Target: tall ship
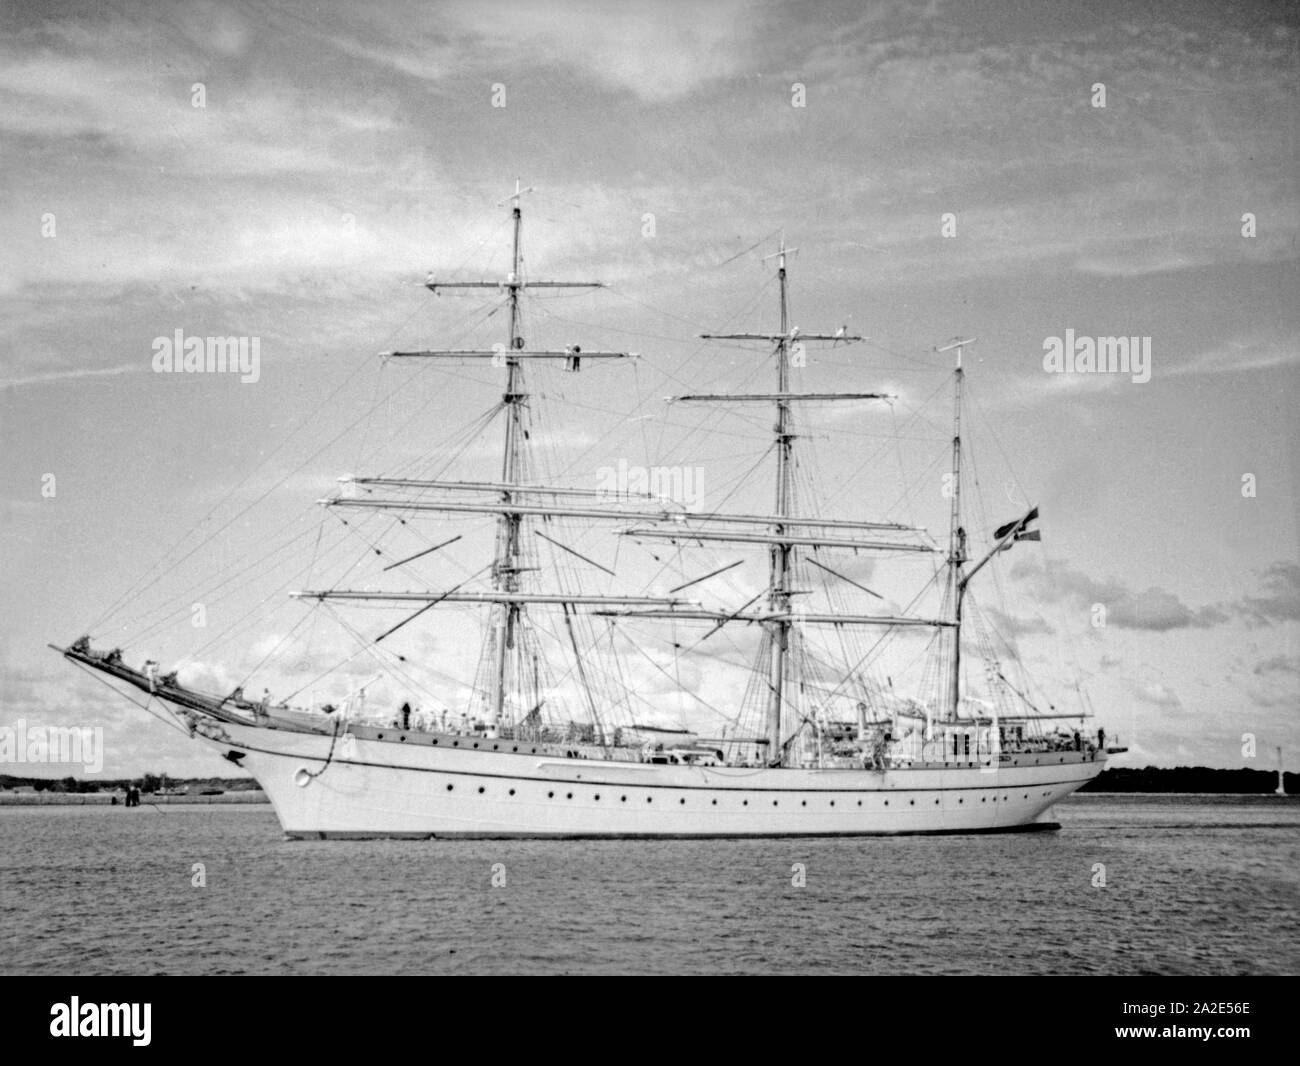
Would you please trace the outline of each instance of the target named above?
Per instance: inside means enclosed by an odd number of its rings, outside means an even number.
[[[431,292],[484,297],[506,327],[503,342],[482,348],[413,348],[382,353],[391,363],[471,368],[471,383],[499,380],[500,399],[476,425],[497,441],[491,468],[463,440],[404,472],[345,475],[321,512],[363,538],[365,560],[342,578],[292,594],[344,627],[383,679],[335,696],[278,699],[202,689],[151,660],[131,666],[121,647],[96,649],[89,634],[56,651],[257,778],[289,837],[727,837],[969,833],[1053,828],[1051,806],[1099,774],[1110,751],[1103,731],[1084,728],[1090,713],[1044,707],[975,597],[975,584],[1017,543],[1039,540],[1037,507],[970,538],[964,517],[963,356],[974,340],[961,338],[933,349],[952,364],[952,436],[941,453],[947,536],[937,541],[921,526],[873,516],[872,500],[845,485],[821,507],[804,454],[822,434],[807,432],[806,412],[831,410],[839,421],[894,398],[878,388],[817,389],[807,352],[863,343],[846,328],[818,331],[791,325],[785,236],[764,260],[774,277],[774,326],[768,331],[700,333],[700,344],[731,347],[746,383],[733,389],[668,396],[670,412],[703,407],[715,413],[695,423],[709,446],[726,451],[728,418],[771,435],[745,486],[762,477],[768,489],[716,498],[683,491],[681,469],[610,466],[596,485],[552,475],[536,453],[546,436],[533,398],[551,375],[635,364],[631,352],[529,343],[524,328],[532,297],[600,288],[600,282],[533,279],[521,251],[523,188],[510,197],[511,257],[503,279],[428,279]],[[916,595],[902,607],[866,584],[889,563],[919,570]],[[442,625],[455,639],[428,643],[422,662],[398,638]],[[347,620],[357,608],[386,611],[382,633]],[[906,687],[888,655],[902,646],[913,667]],[[769,388],[745,392],[765,364],[770,363]],[[459,569],[442,565],[453,549],[462,553]],[[480,551],[477,570],[462,557]]]

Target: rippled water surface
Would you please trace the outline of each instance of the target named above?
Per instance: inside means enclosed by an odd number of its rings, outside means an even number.
[[[1027,835],[685,842],[401,841],[286,841],[269,806],[0,808],[0,971],[7,973],[716,973],[1300,973],[1300,800],[1268,797],[1146,797],[1080,796],[1055,808],[1062,831]],[[195,863],[203,863],[207,887],[193,887]],[[796,887],[794,864],[804,864],[807,885]]]

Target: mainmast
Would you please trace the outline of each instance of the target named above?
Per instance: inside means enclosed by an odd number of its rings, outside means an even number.
[[[783,737],[782,718],[789,678],[791,631],[797,620],[791,608],[790,578],[800,545],[814,546],[826,543],[826,538],[791,535],[792,528],[804,528],[808,523],[793,516],[791,484],[795,435],[791,423],[791,402],[798,400],[837,400],[892,399],[885,393],[829,393],[803,394],[790,391],[790,361],[797,340],[847,342],[863,340],[842,328],[836,333],[803,333],[789,326],[786,258],[798,248],[786,248],[783,236],[778,251],[764,259],[777,258],[779,298],[779,329],[777,333],[701,334],[704,339],[735,340],[766,340],[773,343],[773,355],[776,365],[776,392],[770,395],[708,396],[678,398],[685,400],[748,402],[759,400],[775,402],[774,444],[777,455],[775,497],[770,534],[746,537],[752,542],[766,542],[769,546],[768,612],[762,621],[770,636],[771,654],[768,671],[768,697],[766,723],[769,764],[778,765],[783,761]],[[707,539],[737,540],[740,536],[712,534]],[[689,539],[689,534],[679,534],[681,539]]]
[[[948,592],[954,607],[953,650],[947,712],[949,719],[957,719],[960,700],[961,632],[964,585],[961,571],[966,559],[966,535],[961,523],[961,426],[962,390],[964,375],[962,360],[965,346],[975,343],[976,338],[955,339],[948,344],[934,349],[940,353],[955,350],[957,354],[954,376],[954,432],[952,447],[950,529],[947,563],[948,569]]]
[[[795,545],[787,540],[773,542],[770,548],[769,607],[779,617],[770,623],[772,640],[767,721],[770,761],[780,761],[781,723],[791,625],[789,615],[791,591],[789,585],[790,564]],[[793,453],[793,435],[790,431],[789,376],[789,337],[786,260],[787,250],[782,236],[778,259],[778,276],[780,309],[779,336],[774,351],[777,374],[777,420],[774,428],[777,462],[774,514],[783,520],[790,515],[790,469]],[[786,527],[783,522],[773,527],[776,537],[786,537]]]

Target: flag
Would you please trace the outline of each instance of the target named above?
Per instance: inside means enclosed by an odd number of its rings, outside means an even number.
[[[1041,532],[1037,530],[1028,530],[1024,528],[1039,517],[1037,505],[1033,509],[1020,519],[1011,522],[997,528],[994,534],[995,541],[1000,541],[1014,534],[1013,538],[1004,545],[1001,550],[1007,550],[1014,541],[1025,540],[1041,541]]]
[[[1020,519],[999,527],[995,530],[994,539],[999,541],[1010,533],[1022,523]]]

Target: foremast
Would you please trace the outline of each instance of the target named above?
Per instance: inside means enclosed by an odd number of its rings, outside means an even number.
[[[523,393],[521,364],[513,353],[523,348],[524,340],[519,334],[519,283],[521,275],[520,242],[522,219],[520,200],[523,191],[517,180],[515,193],[510,199],[512,203],[512,258],[507,283],[509,315],[508,326],[507,382],[503,399],[506,413],[502,471],[502,503],[511,504],[515,498],[512,486],[520,483],[520,447]],[[515,647],[515,637],[523,605],[512,600],[496,607],[494,686],[489,707],[488,733],[495,737],[504,714],[509,651]],[[508,509],[499,515],[495,554],[491,571],[494,590],[512,594],[519,592],[519,538],[522,515]]]
[[[612,509],[568,509],[547,504],[545,497],[567,495],[600,496],[594,490],[526,485],[523,442],[526,438],[523,422],[528,397],[523,363],[534,360],[563,362],[569,370],[578,371],[582,360],[629,360],[629,352],[585,351],[575,344],[562,349],[527,349],[521,333],[520,295],[528,288],[603,288],[599,281],[526,280],[524,276],[521,249],[522,195],[533,190],[516,183],[516,191],[497,205],[511,204],[512,230],[511,268],[505,281],[440,281],[430,278],[425,287],[435,293],[443,289],[497,289],[505,292],[508,311],[507,343],[490,349],[441,349],[385,352],[385,358],[449,360],[488,360],[507,371],[502,403],[505,421],[500,483],[385,478],[381,477],[350,479],[368,491],[375,486],[498,495],[498,502],[459,504],[445,500],[331,498],[323,501],[325,505],[399,511],[486,512],[498,515],[489,592],[462,592],[460,586],[448,591],[378,593],[355,590],[308,591],[295,594],[303,598],[425,603],[407,622],[439,603],[473,602],[493,604],[492,647],[493,665],[486,703],[487,733],[496,736],[506,715],[510,690],[511,656],[517,648],[523,615],[529,603],[556,605],[567,611],[575,605],[673,606],[686,602],[676,598],[529,593],[521,588],[521,527],[524,517],[578,514],[625,520],[630,514]],[[380,639],[407,623],[403,622],[384,633]],[[544,497],[542,503],[526,503],[538,496]]]

